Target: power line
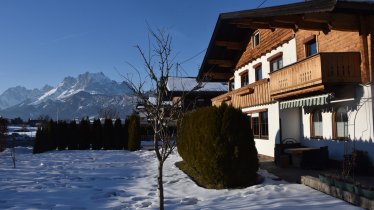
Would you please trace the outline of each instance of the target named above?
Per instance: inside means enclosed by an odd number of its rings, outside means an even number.
[[[207,48],[206,48],[202,50],[196,54],[189,58],[179,63],[180,64],[182,64],[191,60],[203,53],[203,52],[207,50]]]
[[[263,0],[262,3],[256,8],[259,8],[268,0]]]

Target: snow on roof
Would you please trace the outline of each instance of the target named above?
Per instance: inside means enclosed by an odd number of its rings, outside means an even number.
[[[169,77],[168,80],[167,85],[167,89],[170,91],[190,91],[195,87],[199,84],[198,83],[194,77]],[[200,88],[195,91],[208,92],[223,92],[227,91],[228,88],[227,83],[219,82],[204,82],[201,84],[201,88]]]
[[[157,99],[158,98],[152,96],[151,98],[150,96],[148,100],[151,104],[156,105]],[[160,104],[165,105],[172,105],[172,102],[170,101],[162,101],[162,103]]]

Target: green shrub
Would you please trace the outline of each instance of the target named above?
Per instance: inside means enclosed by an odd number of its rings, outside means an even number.
[[[121,120],[117,118],[114,123],[113,134],[114,145],[114,149],[118,150],[122,150],[123,148],[121,142],[124,137],[121,135],[123,134],[122,129],[122,125]]]
[[[33,150],[33,154],[36,154],[41,153],[45,151],[45,148],[42,147],[45,146],[45,134],[43,132],[42,127],[38,127],[37,131],[36,132],[35,142],[34,145]]]
[[[87,150],[91,148],[90,131],[90,122],[88,118],[83,118],[80,122],[78,128],[78,134],[79,150]]]
[[[6,144],[5,141],[7,129],[8,121],[5,119],[0,117],[0,152],[4,150],[5,150],[6,146],[4,145]]]
[[[188,167],[199,175],[198,181],[200,185],[211,188],[228,188],[243,187],[255,184],[257,178],[258,162],[257,153],[248,117],[239,110],[224,105],[219,108],[215,107],[207,107],[199,109],[187,115],[181,123],[178,131],[177,144],[178,151]]]
[[[100,119],[95,119],[91,127],[91,131],[90,133],[92,141],[92,149],[95,150],[101,150],[103,147],[103,134],[102,127]]]
[[[114,149],[115,145],[114,143],[113,124],[112,119],[105,119],[103,129],[103,145],[104,149],[109,150],[110,150]]]
[[[67,133],[68,139],[67,138],[68,149],[71,150],[77,150],[79,147],[79,133],[78,126],[75,120],[74,120],[70,122],[68,126],[69,132]]]
[[[128,134],[129,120],[130,122],[129,118],[126,118],[125,122],[122,128],[121,129],[121,137],[122,135],[121,143],[122,147],[126,150],[128,149],[128,136],[129,138]]]
[[[68,131],[69,133],[68,127],[68,123],[67,125],[66,121],[60,121],[62,122],[58,122],[57,127],[57,146],[58,150],[65,150],[68,146],[67,137],[68,139]]]
[[[139,118],[137,115],[133,114],[134,115],[131,115],[129,119],[128,132],[128,150],[133,151],[139,150],[141,145],[140,138],[140,123]]]

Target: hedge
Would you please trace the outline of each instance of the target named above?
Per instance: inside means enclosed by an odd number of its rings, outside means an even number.
[[[189,170],[195,171],[195,174],[199,174],[197,181],[199,185],[209,188],[233,188],[250,186],[256,183],[257,177],[258,163],[257,152],[248,117],[239,110],[232,107],[224,106],[218,107],[209,107],[201,108],[185,116],[179,127],[177,139],[177,145],[178,151]]]

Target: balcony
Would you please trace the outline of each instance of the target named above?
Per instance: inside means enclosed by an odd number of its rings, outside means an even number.
[[[253,83],[252,83],[244,87],[234,90],[222,95],[216,97],[212,99],[212,104],[215,106],[220,106],[223,102],[236,108],[240,108],[257,105],[269,103],[271,102],[269,84],[269,79],[264,79]]]
[[[334,52],[332,53],[320,53],[290,65],[270,74],[270,94],[273,99],[280,99],[313,92],[327,90],[327,88],[338,85],[353,84],[361,82],[360,56],[360,52]]]

